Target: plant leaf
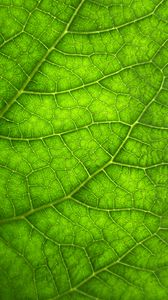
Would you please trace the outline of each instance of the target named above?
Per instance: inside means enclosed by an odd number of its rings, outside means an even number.
[[[0,142],[0,237],[1,268],[0,283],[0,298],[4,300],[44,300],[69,299],[80,300],[91,299],[112,300],[151,299],[163,300],[168,298],[168,206],[167,197],[168,175],[168,92],[167,70],[168,53],[167,49],[168,29],[167,25],[168,13],[168,0],[122,0],[29,0],[0,0],[1,49],[0,56],[1,67],[0,106],[1,111]]]

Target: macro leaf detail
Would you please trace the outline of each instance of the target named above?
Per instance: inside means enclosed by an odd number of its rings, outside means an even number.
[[[168,202],[167,198],[168,176],[168,50],[168,0],[33,0],[0,0],[0,78],[0,245],[0,299],[7,300],[85,300],[89,299],[112,300],[156,300],[168,300]]]

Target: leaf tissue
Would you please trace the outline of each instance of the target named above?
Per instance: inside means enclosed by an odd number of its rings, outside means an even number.
[[[0,258],[0,299],[5,300],[142,300],[168,300],[168,200],[167,196],[168,178],[168,0],[0,0]]]

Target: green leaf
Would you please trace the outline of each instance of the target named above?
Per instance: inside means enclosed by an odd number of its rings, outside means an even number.
[[[0,299],[5,300],[83,300],[90,299],[113,300],[157,300],[168,300],[168,202],[167,197],[168,175],[168,53],[167,49],[168,29],[168,0],[28,0],[0,0],[0,42],[1,46],[0,61],[0,100],[1,117],[0,134],[0,269]]]

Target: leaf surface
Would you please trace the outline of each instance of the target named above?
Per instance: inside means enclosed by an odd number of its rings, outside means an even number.
[[[167,0],[124,1],[116,0],[29,0],[0,0],[0,48],[1,75],[0,92],[0,219],[0,269],[0,298],[4,300],[72,300],[98,299],[103,300],[135,299],[166,300],[168,296],[168,206],[167,196],[168,176],[168,81],[167,77],[168,47],[168,4]]]

